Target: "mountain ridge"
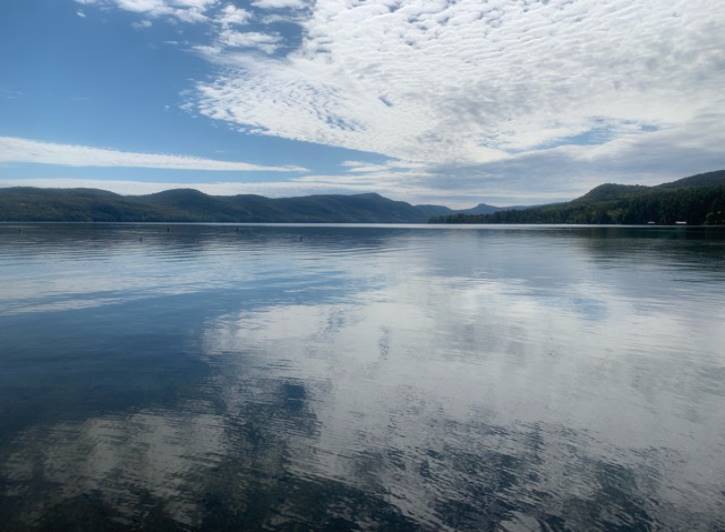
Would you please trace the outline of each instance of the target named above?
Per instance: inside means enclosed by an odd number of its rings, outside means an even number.
[[[672,223],[684,221],[690,224],[725,224],[725,169],[695,175],[653,186],[604,183],[572,201],[529,207],[496,207],[482,203],[468,209],[454,210],[445,206],[428,204],[414,205],[404,201],[392,200],[374,192],[348,195],[326,194],[281,198],[273,198],[252,194],[242,194],[231,196],[214,196],[189,188],[171,189],[145,195],[123,195],[99,189],[81,188],[62,189],[23,187],[0,188],[0,222],[43,222],[62,221],[85,222],[169,222],[285,223],[525,223]]]
[[[39,222],[60,221],[115,222],[184,222],[273,223],[277,222],[324,223],[424,223],[432,217],[459,212],[442,205],[415,205],[402,201],[392,200],[374,192],[348,195],[328,194],[280,198],[273,198],[252,194],[242,194],[230,196],[214,196],[189,188],[171,189],[145,195],[123,195],[99,189],[80,188],[66,189],[23,187],[0,188],[0,221],[9,222],[35,221]]]
[[[725,225],[725,169],[690,176],[653,186],[607,183],[597,186],[585,194],[570,201],[519,209],[501,210],[493,213],[475,214],[456,213],[431,219],[431,223],[520,223],[579,224],[664,224],[686,223],[693,225]]]

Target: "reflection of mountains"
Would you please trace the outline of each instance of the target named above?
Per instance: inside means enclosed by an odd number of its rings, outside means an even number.
[[[507,229],[489,226],[484,228],[467,226],[454,229],[407,228],[390,226],[368,227],[336,226],[268,226],[125,224],[39,224],[35,225],[0,225],[0,249],[3,253],[3,261],[10,261],[14,257],[58,258],[84,260],[108,258],[108,254],[146,254],[158,261],[176,262],[206,254],[221,256],[232,254],[242,257],[246,254],[277,252],[290,256],[303,253],[306,259],[313,259],[324,253],[335,256],[379,251],[388,253],[423,247],[428,252],[455,250],[458,256],[464,258],[464,266],[471,265],[482,259],[495,259],[512,264],[518,263],[519,256],[508,257],[507,253],[525,254],[528,250],[520,246],[522,242],[535,248],[550,249],[546,260],[557,260],[557,252],[569,252],[569,243],[583,244],[587,251],[624,257],[633,252],[653,253],[664,259],[692,255],[692,250],[718,257],[725,238],[725,229],[716,227],[710,228],[561,227],[519,227]],[[449,260],[445,266],[455,265],[457,261]]]
[[[61,250],[69,244],[83,244],[85,252],[91,253],[97,250],[106,250],[124,246],[135,248],[142,246],[160,250],[168,248],[184,251],[198,251],[216,247],[242,243],[250,246],[277,243],[283,245],[309,245],[343,249],[350,247],[374,245],[392,236],[409,233],[411,229],[383,226],[375,227],[307,225],[303,226],[269,225],[173,224],[0,224],[0,245],[13,247],[10,251],[19,253],[28,250]]]

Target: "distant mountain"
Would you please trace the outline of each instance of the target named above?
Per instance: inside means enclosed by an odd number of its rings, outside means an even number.
[[[475,215],[488,214],[502,210],[513,209],[514,207],[505,208],[493,206],[484,203],[480,203],[472,208],[457,211],[457,213],[464,214],[471,214]]]
[[[427,214],[428,218],[438,216],[442,216],[452,214],[459,211],[453,210],[445,206],[424,204],[414,206],[418,209],[418,210]]]
[[[638,224],[671,224],[681,221],[692,225],[711,224],[725,224],[725,170],[721,170],[692,176],[655,186],[604,184],[596,187],[583,196],[569,202],[545,205],[521,209],[500,210],[490,213],[471,214],[467,213],[453,213],[430,220],[436,223],[577,223],[588,224],[611,223]]]
[[[86,189],[45,189],[16,187],[0,189],[0,221],[130,221],[183,222],[396,222],[403,223],[426,222],[432,211],[419,209],[405,202],[394,201],[376,194],[340,195],[325,195],[272,199],[257,195],[213,196],[192,189],[176,189],[143,196],[124,196],[100,190]]]
[[[725,224],[725,170],[687,177],[652,187],[637,185],[603,184],[570,202],[529,207],[497,207],[482,203],[473,208],[457,210],[438,205],[412,205],[406,202],[392,200],[375,193],[347,195],[318,195],[284,198],[269,198],[257,195],[213,196],[191,189],[174,189],[147,195],[125,196],[97,189],[44,189],[28,187],[0,188],[0,221],[199,222],[332,223],[480,223],[663,223],[685,221],[691,224]]]
[[[716,171],[698,174],[671,182],[666,182],[653,188],[666,189],[687,188],[710,186],[718,186],[725,185],[725,170]]]
[[[624,185],[607,183],[596,187],[584,195],[571,201],[580,203],[606,201],[621,199],[627,197],[633,197],[649,190],[649,187],[638,185]]]
[[[572,201],[582,202],[583,201],[603,201],[621,199],[627,197],[632,197],[656,190],[690,188],[712,186],[716,186],[725,184],[725,170],[699,174],[665,183],[652,187],[640,185],[624,185],[607,183],[596,187],[583,196]]]
[[[350,195],[318,195],[274,199],[256,195],[212,196],[193,189],[175,189],[147,195],[124,196],[97,189],[43,189],[26,187],[0,188],[0,221],[92,221],[121,222],[142,221],[165,222],[271,222],[396,223],[423,223],[436,216],[448,215],[458,212],[439,205],[414,205],[401,201],[395,201],[374,193]]]

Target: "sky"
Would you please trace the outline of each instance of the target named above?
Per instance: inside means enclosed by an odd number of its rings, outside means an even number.
[[[573,198],[604,182],[652,184],[725,167],[725,6],[722,0],[1,0],[0,5],[0,186],[90,187],[137,195],[176,187],[195,188],[211,194],[255,193],[273,197],[326,193],[378,192],[393,199],[465,207],[482,202],[497,205],[539,204]]]

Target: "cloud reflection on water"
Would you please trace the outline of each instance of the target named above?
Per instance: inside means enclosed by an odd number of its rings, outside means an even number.
[[[78,234],[64,242],[47,236],[60,260],[36,263],[31,272],[0,261],[0,268],[26,281],[0,291],[0,301],[22,301],[34,286],[35,308],[0,314],[0,320],[15,327],[2,363],[14,371],[21,392],[38,364],[62,384],[64,393],[55,394],[52,383],[37,389],[38,419],[24,423],[7,414],[6,444],[0,446],[0,487],[7,502],[0,511],[23,523],[41,527],[79,512],[96,516],[99,526],[216,526],[346,528],[359,524],[404,528],[518,529],[537,522],[555,529],[597,526],[700,528],[723,526],[721,455],[725,446],[724,397],[722,243],[699,239],[663,241],[630,234],[582,236],[574,230],[551,233],[396,230],[272,229],[237,232],[192,228],[169,237],[152,228],[141,243],[122,229],[107,239],[108,251],[82,262],[93,283],[74,281],[71,254],[79,251]],[[120,299],[74,310],[71,303],[106,293],[113,286]],[[133,389],[121,402],[107,390],[115,386]],[[49,351],[68,364],[50,365],[39,351]],[[65,310],[42,307],[52,298],[68,302]],[[33,279],[53,278],[55,287],[47,291]],[[26,263],[32,262],[33,249],[15,250]],[[41,322],[34,338],[23,334]],[[59,403],[50,411],[48,397]]]

